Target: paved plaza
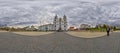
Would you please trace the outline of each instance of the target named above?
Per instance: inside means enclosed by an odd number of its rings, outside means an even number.
[[[117,32],[111,33],[109,37],[108,37],[105,35],[100,37],[92,38],[85,38],[73,36],[64,32],[56,32],[48,34],[37,36],[27,36],[14,33],[8,32],[0,32],[0,53],[120,53],[120,32]]]

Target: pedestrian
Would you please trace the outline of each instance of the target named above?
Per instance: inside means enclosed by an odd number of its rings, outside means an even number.
[[[107,36],[111,35],[110,34],[110,27],[108,25],[106,28]]]

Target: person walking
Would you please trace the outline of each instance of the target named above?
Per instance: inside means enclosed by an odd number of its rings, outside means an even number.
[[[110,34],[110,27],[108,25],[106,28],[107,36],[111,35]]]

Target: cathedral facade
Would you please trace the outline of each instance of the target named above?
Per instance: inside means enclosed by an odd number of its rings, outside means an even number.
[[[62,31],[66,31],[67,29],[67,18],[64,14],[63,18],[60,18],[56,15],[53,20],[53,24],[47,24],[39,26],[38,29],[41,31],[58,31],[58,30]]]
[[[67,29],[67,18],[64,14],[63,18],[60,18],[56,15],[53,22],[54,26],[54,30],[59,30],[66,31]]]

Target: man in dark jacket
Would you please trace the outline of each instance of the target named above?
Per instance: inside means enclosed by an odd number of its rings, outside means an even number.
[[[110,27],[108,25],[106,28],[107,36],[109,36],[110,31]]]

